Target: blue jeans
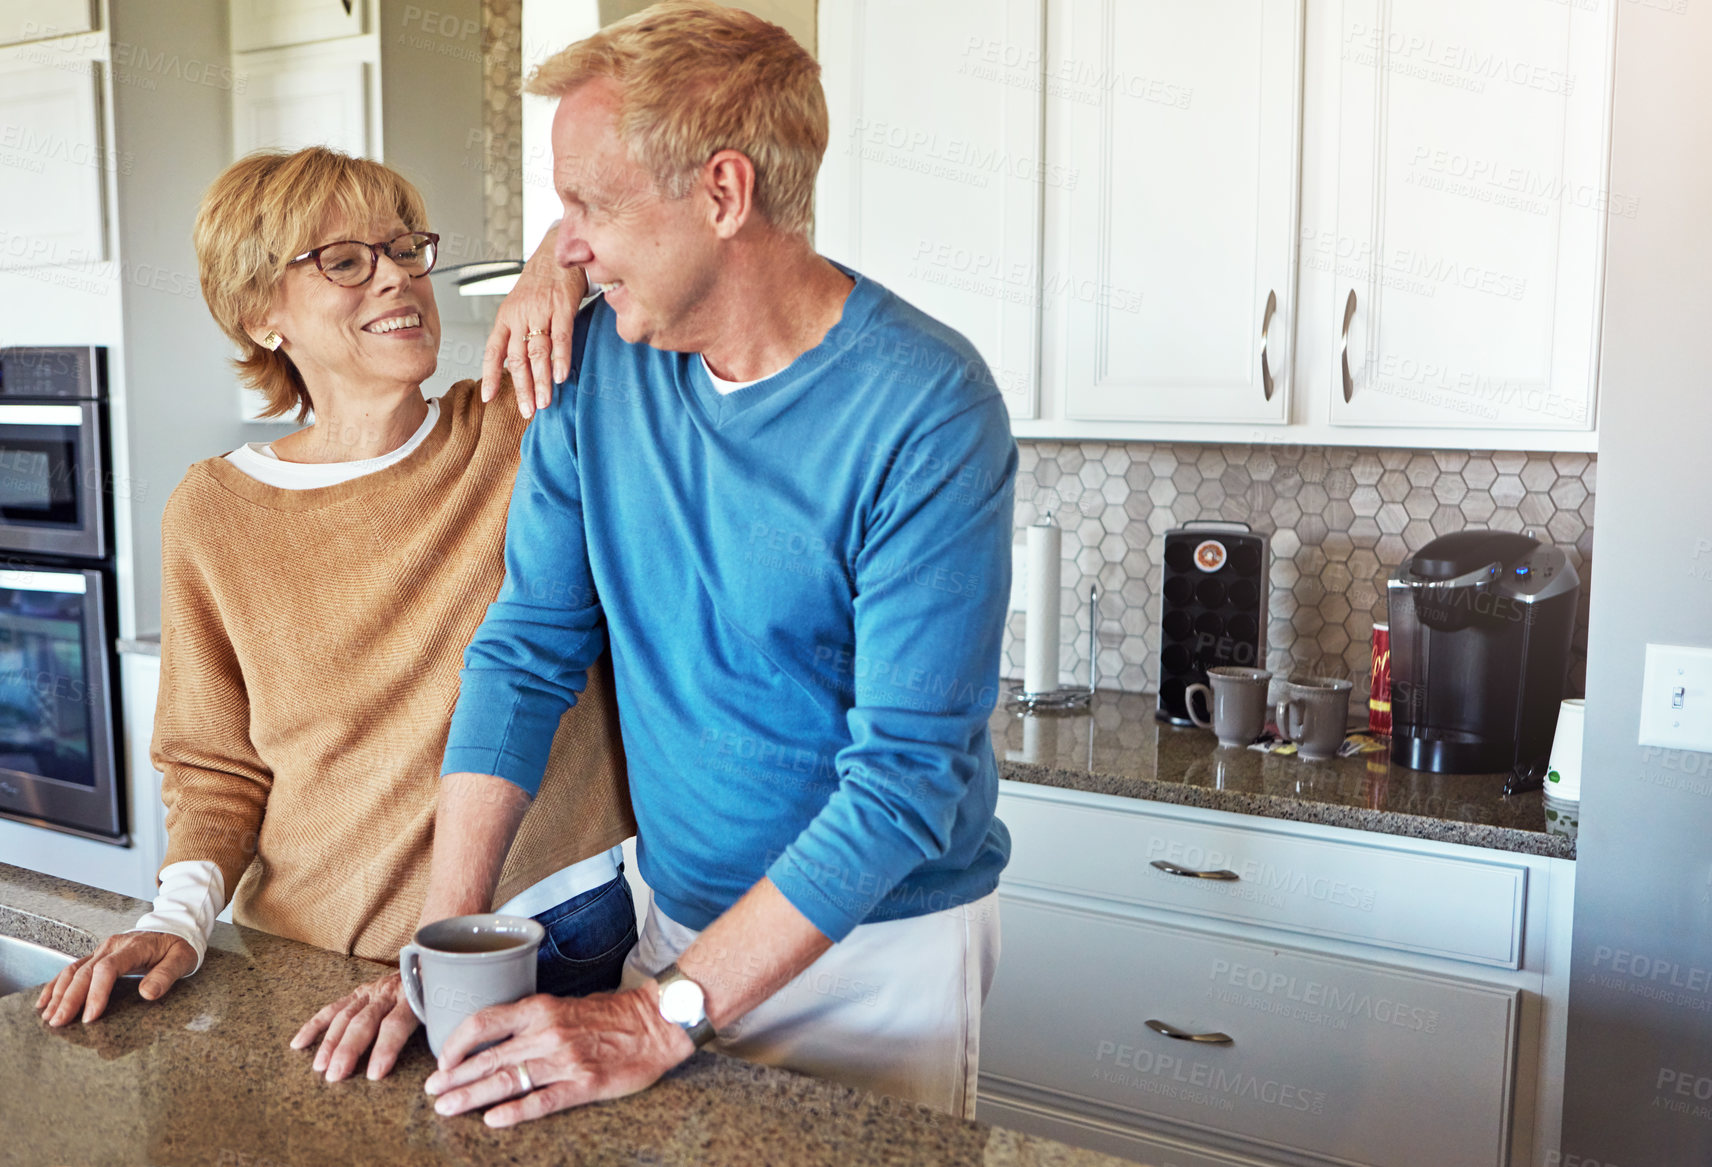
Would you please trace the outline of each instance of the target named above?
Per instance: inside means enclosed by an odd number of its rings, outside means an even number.
[[[616,879],[583,893],[533,917],[546,928],[546,936],[538,952],[537,991],[565,997],[618,989],[625,958],[638,939],[633,897],[621,865]]]

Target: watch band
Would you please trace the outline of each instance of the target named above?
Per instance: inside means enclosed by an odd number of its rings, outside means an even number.
[[[693,1021],[678,1021],[670,1017],[661,1009],[662,1017],[683,1029],[698,1049],[713,1040],[717,1035],[705,1011],[705,992],[700,985],[681,971],[674,961],[654,978],[662,993],[672,983],[682,981],[693,986],[702,997],[702,1010],[699,1018]]]

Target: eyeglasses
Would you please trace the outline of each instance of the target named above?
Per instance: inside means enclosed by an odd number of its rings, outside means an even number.
[[[431,232],[411,232],[384,242],[339,241],[309,250],[293,258],[288,265],[313,259],[318,269],[329,281],[344,287],[362,286],[373,277],[380,254],[385,253],[402,271],[414,278],[431,273],[436,261],[439,235]]]

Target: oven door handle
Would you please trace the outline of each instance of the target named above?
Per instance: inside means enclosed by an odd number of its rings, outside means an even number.
[[[83,418],[81,407],[77,405],[0,405],[0,425],[50,426],[61,427],[66,426],[75,427],[82,424]]]

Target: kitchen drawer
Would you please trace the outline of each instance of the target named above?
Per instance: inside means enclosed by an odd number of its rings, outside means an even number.
[[[1245,826],[1217,826],[1159,814],[1079,804],[1004,791],[997,810],[1012,836],[1012,857],[1003,878],[1006,886],[1048,889],[1511,969],[1521,967],[1527,867],[1521,865],[1438,856],[1373,844],[1346,842]],[[1190,870],[1232,872],[1236,879],[1218,880],[1171,875],[1152,866],[1157,859]]]
[[[979,1121],[1109,1155],[1118,1156],[1151,1167],[1268,1167],[1259,1160],[1222,1153],[1174,1140],[1137,1132],[1132,1128],[1091,1119],[994,1093],[983,1083],[976,1116]]]
[[[1474,1167],[1505,1162],[1519,1009],[1519,991],[1250,942],[1087,910],[1054,897],[1010,892],[1001,898],[1005,953],[983,1012],[981,1070],[996,1090],[1044,1091],[1098,1114],[1138,1116],[1250,1141],[1258,1150],[1298,1150],[1334,1163],[1378,1167]],[[1153,1019],[1190,1033],[1227,1035],[1228,1045],[1167,1037],[1147,1027]]]

